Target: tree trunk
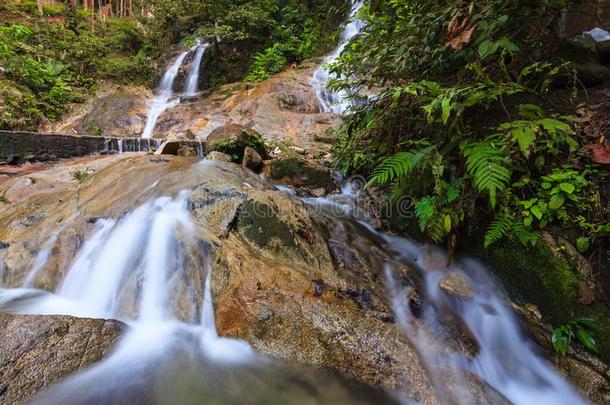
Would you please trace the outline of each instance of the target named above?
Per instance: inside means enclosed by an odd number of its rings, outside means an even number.
[[[44,15],[43,8],[42,0],[38,0],[36,1],[37,5],[38,12],[40,15]]]

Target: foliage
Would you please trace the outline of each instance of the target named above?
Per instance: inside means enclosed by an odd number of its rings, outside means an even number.
[[[538,2],[486,0],[476,3],[384,0],[365,5],[359,17],[364,20],[366,30],[349,43],[332,69],[339,78],[330,83],[334,89],[373,88],[376,94],[353,107],[338,130],[341,140],[336,148],[336,167],[344,172],[357,171],[370,175],[368,187],[390,185],[392,197],[408,197],[414,201],[414,213],[424,234],[436,242],[447,242],[453,250],[456,237],[477,227],[488,228],[482,242],[487,248],[507,236],[528,247],[540,241],[539,230],[553,224],[576,228],[583,234],[579,249],[587,249],[596,228],[586,217],[593,210],[602,211],[594,178],[600,177],[600,170],[594,166],[583,167],[579,151],[583,141],[576,137],[575,120],[568,110],[556,106],[548,95],[558,76],[566,74],[566,64],[544,60],[542,44],[553,36],[553,18],[560,18],[561,1]],[[542,17],[549,23],[538,30],[530,30]]]
[[[249,72],[245,79],[246,81],[257,82],[264,80],[271,75],[281,72],[287,64],[287,61],[283,54],[280,44],[276,43],[271,47],[254,55],[252,64]]]
[[[575,337],[588,349],[597,352],[598,350],[597,343],[594,337],[595,332],[599,330],[599,325],[593,320],[589,318],[578,318],[554,329],[552,336],[552,343],[555,350],[562,355],[566,354],[570,344]]]
[[[107,79],[123,82],[149,83],[155,70],[154,60],[158,55],[157,46],[151,43],[144,27],[132,18],[108,18],[105,23],[99,20],[92,26],[90,13],[73,16],[73,21],[68,19],[68,8],[62,4],[43,7],[44,16],[37,15],[36,2],[8,3],[3,15],[13,22],[0,27],[0,64],[4,72],[0,82],[0,93],[4,102],[0,109],[0,129],[36,130],[42,118],[54,120],[64,113],[69,104],[82,102],[86,94],[95,89],[97,82]]]

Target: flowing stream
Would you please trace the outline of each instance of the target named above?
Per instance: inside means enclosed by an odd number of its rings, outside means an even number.
[[[332,112],[338,114],[344,113],[353,102],[349,97],[350,95],[348,91],[344,90],[337,92],[332,91],[327,88],[329,81],[332,77],[326,65],[333,63],[339,56],[351,39],[359,33],[363,27],[363,22],[355,17],[363,6],[364,0],[355,0],[352,4],[352,6],[348,21],[343,30],[340,37],[340,42],[333,52],[325,57],[321,66],[316,69],[313,76],[312,83],[322,112]]]
[[[198,86],[200,73],[200,69],[204,54],[208,47],[210,46],[208,42],[203,44],[197,44],[196,50],[192,64],[188,74],[184,90],[184,95],[189,97],[197,95],[198,91]]]
[[[180,68],[189,52],[181,52],[163,76],[155,95],[149,104],[149,111],[147,116],[145,128],[142,134],[142,138],[151,138],[158,119],[163,112],[179,104],[180,100],[174,94],[173,89],[174,83]]]
[[[21,314],[62,314],[84,317],[118,319],[128,323],[129,328],[112,355],[102,362],[43,393],[35,403],[68,404],[104,403],[197,403],[201,401],[264,403],[274,402],[299,403],[311,399],[309,389],[303,390],[302,376],[254,353],[246,342],[219,336],[215,326],[211,279],[214,268],[210,260],[211,244],[198,238],[188,202],[189,189],[174,195],[153,197],[119,217],[98,219],[54,293],[32,288],[62,229],[43,244],[23,287],[0,289],[0,310]],[[438,398],[443,402],[470,403],[468,397],[461,393],[460,376],[465,371],[476,375],[512,402],[518,404],[577,404],[585,402],[544,360],[521,330],[516,317],[496,292],[499,288],[484,266],[476,260],[466,258],[456,261],[447,268],[437,265],[447,256],[441,250],[403,238],[378,232],[358,214],[358,188],[347,184],[341,193],[327,197],[300,199],[292,189],[279,187],[282,192],[305,204],[315,222],[325,222],[332,235],[351,235],[349,248],[362,250],[365,255],[375,255],[373,245],[380,247],[390,260],[379,271],[386,279],[387,300],[392,304],[396,323],[419,353]],[[444,333],[440,320],[454,317],[469,330],[478,348],[474,355],[433,343]],[[401,264],[415,268],[423,278],[423,306],[415,313],[406,299],[412,286],[403,282],[395,273],[395,266]],[[472,288],[472,298],[465,300],[449,295],[439,288],[440,279],[452,274],[462,276]],[[379,403],[374,394],[366,393],[359,399],[366,403]],[[370,242],[356,246],[356,234]],[[333,403],[318,392],[320,403]],[[206,165],[196,164],[197,170],[205,170]],[[158,181],[149,187],[154,190]]]

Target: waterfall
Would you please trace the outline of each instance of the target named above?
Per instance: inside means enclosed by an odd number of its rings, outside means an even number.
[[[206,50],[210,45],[207,43],[197,45],[196,51],[192,65],[187,77],[187,79],[184,90],[184,94],[187,96],[193,96],[197,94],[198,90],[198,86],[200,69],[203,57]]]
[[[459,398],[461,403],[474,402],[464,397],[465,390],[459,387],[467,381],[455,381],[463,370],[467,370],[480,378],[515,404],[533,404],[558,405],[585,404],[584,400],[557,373],[536,350],[534,345],[522,331],[517,317],[497,293],[499,289],[489,270],[479,261],[468,258],[456,260],[448,267],[432,263],[446,263],[446,253],[440,249],[414,242],[406,238],[389,235],[376,230],[366,222],[359,219],[357,202],[358,192],[352,183],[343,187],[343,193],[329,197],[311,198],[301,198],[319,216],[326,216],[334,221],[346,221],[360,226],[371,240],[378,240],[391,255],[396,263],[417,269],[424,281],[424,302],[421,315],[417,316],[411,311],[407,298],[410,287],[404,287],[394,274],[393,264],[387,264],[385,270],[389,298],[396,320],[405,335],[418,351],[441,403],[453,403],[451,395]],[[429,338],[444,332],[439,320],[452,318],[456,317],[471,333],[480,348],[473,358],[462,352],[447,354],[444,347],[435,347]],[[473,298],[466,300],[459,299],[446,294],[440,287],[440,280],[451,275],[463,277],[473,289]],[[454,377],[450,388],[447,383],[449,374]]]
[[[145,128],[142,135],[142,138],[151,138],[157,121],[160,115],[166,110],[180,103],[178,99],[174,97],[173,88],[174,82],[181,66],[188,52],[182,52],[179,55],[167,71],[166,71],[156,92],[157,93],[149,103],[149,111],[147,116]]]
[[[340,38],[340,42],[333,52],[324,58],[322,65],[315,70],[312,80],[312,84],[315,90],[318,101],[322,112],[332,112],[338,114],[344,113],[349,106],[352,105],[352,100],[348,98],[349,93],[344,90],[338,92],[334,92],[327,89],[328,82],[331,78],[331,74],[325,65],[332,63],[338,58],[349,41],[361,31],[363,27],[363,22],[355,17],[364,4],[364,0],[355,0],[352,4],[352,6],[348,21],[341,34]]]

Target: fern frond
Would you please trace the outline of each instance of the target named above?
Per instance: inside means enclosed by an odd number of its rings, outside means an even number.
[[[535,246],[541,238],[539,233],[528,228],[523,223],[518,221],[514,221],[511,231],[515,237],[521,244],[525,246],[530,245]]]
[[[490,246],[498,241],[508,234],[511,230],[514,222],[511,218],[504,216],[495,219],[489,226],[485,234],[484,239],[484,245],[486,248]]]
[[[465,149],[467,171],[473,178],[474,185],[480,191],[488,192],[492,208],[496,206],[496,196],[498,191],[503,191],[507,186],[510,180],[511,172],[506,166],[508,159],[508,155],[506,151],[500,147],[502,145],[488,141],[469,144]]]
[[[374,184],[387,184],[399,178],[407,175],[425,161],[434,148],[432,145],[421,149],[397,153],[383,160],[373,172],[367,184],[367,186]]]
[[[528,228],[521,222],[507,216],[499,216],[489,226],[484,237],[484,245],[486,248],[497,242],[504,237],[509,235],[517,239],[523,246],[536,245],[540,239],[540,235],[536,232]]]

